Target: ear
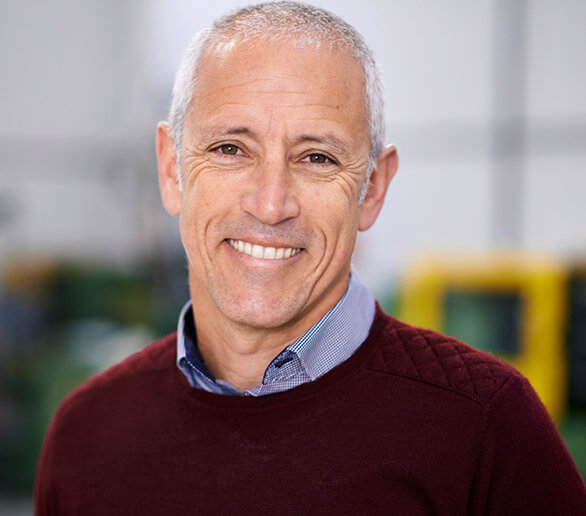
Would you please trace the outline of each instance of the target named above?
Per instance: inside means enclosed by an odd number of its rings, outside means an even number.
[[[180,208],[181,193],[178,179],[178,170],[174,142],[168,122],[160,122],[157,126],[156,143],[156,151],[158,166],[158,175],[162,201],[163,205],[168,213],[174,216],[179,214]]]
[[[398,166],[398,155],[395,145],[387,145],[377,160],[376,168],[372,171],[366,195],[362,203],[359,208],[359,219],[358,230],[363,231],[369,229],[374,223],[383,205],[386,193],[390,182],[396,173]]]

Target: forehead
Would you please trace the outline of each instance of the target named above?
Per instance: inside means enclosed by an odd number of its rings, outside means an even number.
[[[327,112],[334,119],[352,119],[353,123],[360,124],[366,121],[364,86],[364,73],[361,65],[348,49],[329,45],[303,44],[287,39],[254,39],[244,42],[235,39],[212,44],[203,54],[197,69],[191,109],[195,117],[210,115],[222,108],[236,108],[252,107],[280,109],[285,110],[293,108],[311,110]]]

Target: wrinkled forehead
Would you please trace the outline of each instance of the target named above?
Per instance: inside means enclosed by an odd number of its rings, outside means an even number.
[[[283,129],[290,135],[298,131],[321,131],[330,134],[337,132],[343,133],[361,149],[363,144],[368,146],[368,128],[367,111],[364,93],[364,75],[360,64],[346,49],[333,47],[297,46],[286,40],[257,39],[251,40],[227,40],[209,47],[198,66],[195,88],[186,119],[188,130],[205,131],[211,126],[237,125],[241,127],[253,125],[258,134],[268,133],[270,127]]]
[[[209,64],[218,68],[222,66],[235,54],[258,53],[270,56],[270,60],[275,63],[286,58],[287,49],[303,51],[308,60],[315,62],[317,74],[320,63],[324,56],[337,56],[334,66],[338,64],[348,76],[352,76],[360,89],[360,94],[364,99],[365,75],[362,63],[350,46],[338,37],[327,36],[323,34],[309,31],[302,33],[274,29],[258,35],[244,35],[228,31],[213,38],[206,44],[194,71],[192,101],[198,94],[198,83],[205,79],[205,73],[210,71]]]

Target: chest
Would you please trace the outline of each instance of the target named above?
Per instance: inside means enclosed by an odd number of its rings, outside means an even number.
[[[403,385],[395,392],[388,385],[383,391],[375,385],[359,397],[349,392],[302,403],[256,411],[187,410],[171,403],[154,418],[133,418],[132,423],[121,426],[106,450],[103,437],[88,441],[83,472],[71,476],[70,483],[91,482],[92,489],[77,488],[88,493],[87,506],[100,507],[100,514],[158,514],[294,512],[318,514],[347,513],[388,513],[390,507],[395,514],[464,514],[472,480],[479,409],[473,403],[463,403],[449,392],[435,396],[421,396],[416,389]]]

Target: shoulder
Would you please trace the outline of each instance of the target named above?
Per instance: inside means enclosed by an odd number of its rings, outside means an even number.
[[[377,305],[377,310],[369,338],[374,340],[376,350],[371,356],[369,368],[385,373],[424,384],[432,388],[447,390],[464,397],[484,404],[502,387],[513,378],[524,380],[522,376],[512,367],[491,355],[473,348],[455,339],[431,330],[412,326],[386,314]]]
[[[47,514],[51,505],[57,503],[57,493],[65,486],[73,483],[90,469],[98,470],[103,464],[110,463],[113,457],[122,457],[135,436],[141,420],[149,419],[151,407],[155,406],[158,395],[173,387],[175,378],[170,372],[174,366],[176,336],[172,334],[149,345],[141,351],[91,378],[71,392],[60,404],[46,434],[38,464],[35,491],[35,502],[38,513]],[[62,512],[56,509],[55,514]]]
[[[114,399],[119,400],[125,396],[132,396],[133,392],[144,392],[145,386],[152,384],[154,376],[165,374],[173,367],[175,359],[175,350],[176,334],[171,334],[161,339],[152,343],[140,351],[100,373],[92,377],[75,389],[63,400],[56,414],[61,419],[66,419],[68,415],[86,408],[96,412],[104,405],[111,407]]]

